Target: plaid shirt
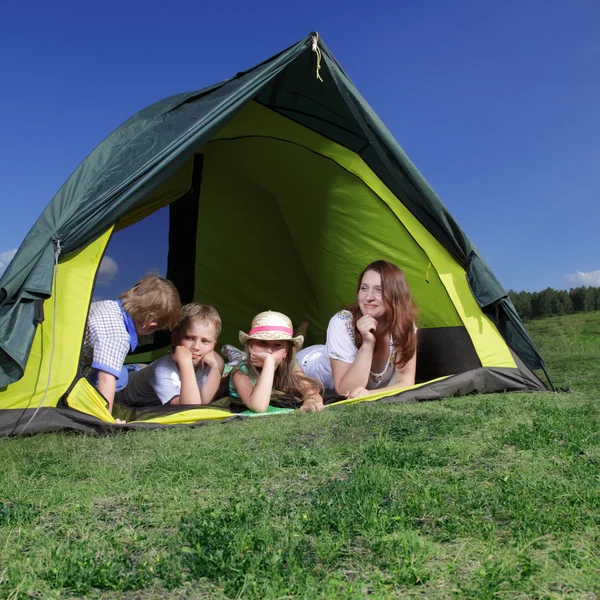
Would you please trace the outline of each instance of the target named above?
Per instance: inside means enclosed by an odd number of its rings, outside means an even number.
[[[81,365],[84,376],[93,382],[95,378],[95,371],[99,370],[107,372],[118,378],[124,363],[125,358],[134,344],[131,336],[126,327],[125,320],[129,316],[122,308],[119,302],[110,300],[91,303],[81,358]]]

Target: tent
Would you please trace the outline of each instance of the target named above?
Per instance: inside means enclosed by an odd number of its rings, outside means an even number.
[[[77,372],[86,319],[101,261],[111,239],[160,213],[168,228],[166,276],[178,286],[183,302],[200,300],[218,307],[224,322],[220,343],[235,342],[238,329],[246,327],[255,313],[268,308],[285,312],[295,321],[309,320],[312,341],[322,341],[330,316],[354,298],[356,276],[370,261],[384,257],[404,269],[420,310],[417,385],[391,398],[398,401],[415,401],[472,393],[547,389],[533,371],[545,367],[504,289],[471,242],[360,94],[317,34],[311,35],[253,68],[203,90],[169,97],[142,109],[114,131],[92,151],[59,190],[26,237],[0,280],[0,434],[10,435],[66,428],[94,431],[113,427],[103,399]],[[165,410],[128,415],[138,425],[203,422],[232,416],[227,410],[206,407],[183,411]],[[158,336],[131,360],[150,360],[165,351],[165,337]],[[379,393],[359,400],[374,400],[386,394]],[[142,244],[150,248],[154,240],[146,238]]]

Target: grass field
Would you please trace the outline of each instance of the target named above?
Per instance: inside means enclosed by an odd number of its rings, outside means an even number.
[[[557,386],[573,389],[573,393],[497,394],[410,405],[380,403],[332,408],[320,414],[292,414],[191,428],[128,432],[106,437],[88,437],[77,434],[52,434],[0,440],[0,598],[57,598],[74,597],[138,599],[163,598],[598,598],[600,593],[600,312],[530,322],[528,327]]]

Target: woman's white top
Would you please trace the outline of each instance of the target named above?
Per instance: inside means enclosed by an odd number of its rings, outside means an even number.
[[[338,360],[350,364],[354,362],[358,352],[355,340],[353,319],[351,311],[343,310],[334,315],[329,322],[325,345],[310,346],[300,351],[297,356],[297,360],[305,374],[321,382],[326,389],[334,389],[334,384],[330,359]],[[366,388],[371,389],[383,388],[394,383],[396,353],[391,335],[390,336],[390,349],[388,359],[384,370],[380,373],[370,372]]]

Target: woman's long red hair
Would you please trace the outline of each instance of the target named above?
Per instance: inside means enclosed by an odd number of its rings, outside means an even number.
[[[399,368],[403,367],[414,355],[417,347],[417,335],[415,329],[416,315],[417,311],[404,272],[395,264],[382,260],[377,260],[366,267],[358,278],[357,295],[361,285],[363,277],[367,271],[375,271],[381,275],[382,299],[386,309],[384,324],[386,335],[391,334],[396,354],[395,364]],[[357,302],[350,309],[353,315],[355,339],[357,347],[362,346],[362,337],[356,326],[357,320],[363,316]]]

